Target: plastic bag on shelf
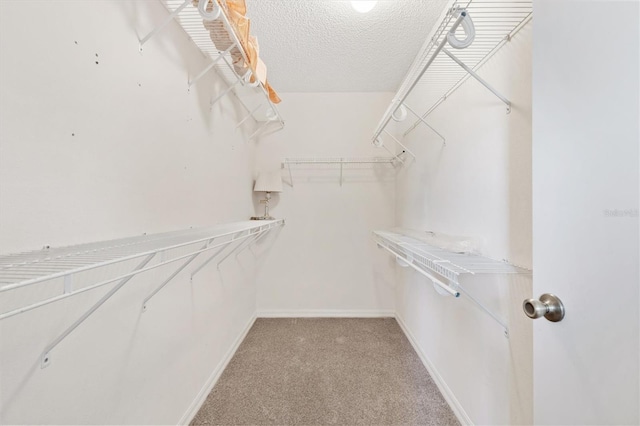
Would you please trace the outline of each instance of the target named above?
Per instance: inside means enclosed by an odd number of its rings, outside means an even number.
[[[428,231],[410,230],[397,228],[393,231],[422,241],[426,244],[446,250],[455,253],[480,255],[483,243],[481,239],[477,238],[462,236],[456,236]]]

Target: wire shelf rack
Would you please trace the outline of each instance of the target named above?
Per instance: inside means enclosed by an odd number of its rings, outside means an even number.
[[[191,88],[202,77],[213,69],[219,75],[228,88],[213,97],[211,103],[212,105],[228,93],[233,92],[248,114],[239,122],[238,127],[252,118],[259,128],[248,138],[250,139],[260,134],[270,133],[280,130],[284,127],[284,121],[277,107],[270,99],[266,88],[260,81],[250,84],[247,80],[245,75],[239,75],[234,65],[231,50],[235,48],[241,53],[244,63],[248,65],[247,55],[238,37],[224,12],[220,14],[218,18],[208,23],[207,28],[203,23],[203,19],[197,7],[192,4],[192,0],[160,0],[169,12],[168,18],[151,32],[140,40],[140,49],[152,37],[172,20],[176,20],[191,39],[207,58],[211,58],[211,63],[197,75],[191,77],[187,87]],[[224,33],[224,37],[229,39],[230,46],[215,46],[212,40],[210,31]]]
[[[530,275],[531,271],[508,263],[473,254],[448,251],[402,233],[386,231],[373,231],[374,239],[379,247],[384,249],[394,255],[400,266],[412,268],[432,281],[439,293],[452,295],[458,297],[463,294],[490,316],[504,328],[506,337],[508,334],[508,327],[506,321],[501,318],[477,299],[467,292],[460,284],[460,277],[464,275],[489,274],[521,274]]]
[[[339,169],[340,173],[340,186],[343,185],[345,169],[354,169],[366,167],[373,165],[385,165],[394,167],[403,161],[399,155],[392,157],[297,157],[295,158],[291,157],[282,159],[281,167],[288,170],[291,185],[293,188],[293,182],[292,167],[315,167],[319,166],[323,168],[332,169]]]
[[[533,8],[531,0],[453,0],[444,11],[440,24],[433,29],[407,73],[391,103],[385,112],[374,133],[374,142],[379,138],[394,115],[401,122],[407,111],[398,112],[406,108],[415,116],[416,120],[407,124],[401,132],[405,136],[420,124],[426,124],[444,140],[443,136],[425,120],[429,115],[470,77],[475,78],[507,105],[507,112],[510,112],[510,102],[476,73],[489,59],[532,19]],[[455,55],[446,49],[448,34],[452,29],[458,38],[464,33],[464,29],[457,21],[463,11],[473,23],[475,36],[472,43],[468,47],[455,49]]]
[[[209,227],[142,236],[21,253],[0,256],[0,321],[110,284],[109,291],[44,351],[40,366],[45,367],[50,363],[49,352],[69,334],[135,276],[153,270],[160,270],[160,283],[148,295],[141,304],[142,312],[146,311],[148,302],[165,287],[182,271],[198,259],[207,258],[191,271],[191,279],[209,263],[217,259],[217,268],[233,254],[237,254],[264,237],[271,230],[284,225],[284,219],[239,222]]]

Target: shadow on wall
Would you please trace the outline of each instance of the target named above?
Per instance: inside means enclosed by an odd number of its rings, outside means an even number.
[[[531,255],[532,249],[532,104],[530,70],[532,69],[531,50],[517,45],[530,39],[530,35],[519,34],[519,37],[514,37],[510,42],[515,45],[513,49],[521,53],[513,56],[511,63],[512,71],[508,73],[508,93],[518,93],[519,102],[513,105],[508,121],[508,174],[509,224],[508,259],[513,263],[530,269],[532,265]],[[532,32],[532,26],[527,24],[520,32]]]
[[[173,21],[166,27],[159,31],[150,39],[146,42],[141,55],[158,53],[164,56],[168,61],[185,70],[185,78],[183,82],[167,82],[167,84],[184,84],[184,91],[197,95],[200,114],[203,121],[211,132],[216,130],[214,117],[227,119],[232,118],[234,122],[239,122],[248,112],[232,92],[222,97],[215,105],[211,105],[212,101],[229,87],[222,76],[214,70],[209,71],[209,78],[202,78],[189,89],[188,81],[197,75],[211,62],[211,58],[200,50],[182,30],[177,22]],[[132,47],[161,24],[168,15],[168,11],[158,2],[116,2],[124,14],[137,40],[132,39]],[[253,125],[247,124],[242,125],[246,140],[257,128],[257,123],[254,119]],[[151,23],[141,17],[150,17]],[[176,31],[180,37],[176,37]]]

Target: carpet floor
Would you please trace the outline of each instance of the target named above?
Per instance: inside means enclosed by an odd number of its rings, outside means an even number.
[[[260,319],[256,321],[191,424],[257,425],[275,424],[282,425],[382,425],[401,424],[430,425],[459,425],[457,420],[396,321],[391,318],[354,319],[348,318],[289,318],[285,319]]]

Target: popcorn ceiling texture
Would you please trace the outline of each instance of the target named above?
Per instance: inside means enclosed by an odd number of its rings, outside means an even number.
[[[281,92],[395,92],[417,53],[447,5],[448,0],[380,0],[371,12],[364,14],[354,11],[349,1],[317,0],[247,0],[247,14],[251,21],[251,30],[258,38],[260,45],[260,55],[268,66],[268,80]]]

